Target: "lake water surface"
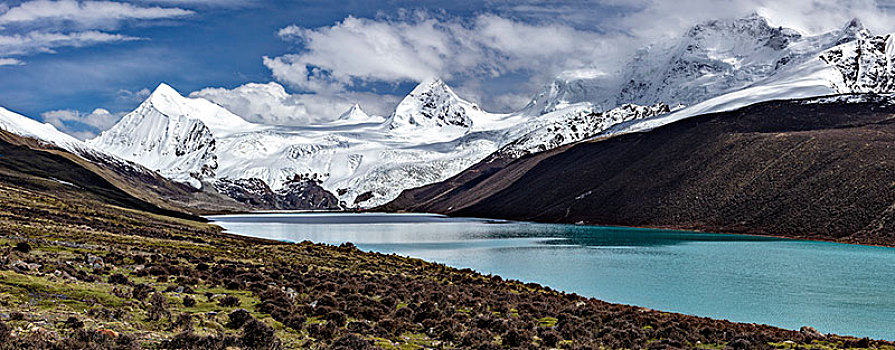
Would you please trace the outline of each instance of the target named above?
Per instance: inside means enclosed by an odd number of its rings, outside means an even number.
[[[413,214],[265,214],[214,216],[209,218],[230,232],[249,236],[296,242],[307,240],[333,244],[351,242],[363,250],[404,255],[542,285],[607,301],[740,322],[761,323],[794,329],[808,324],[823,332],[895,340],[895,249],[750,236],[660,230],[526,223]]]

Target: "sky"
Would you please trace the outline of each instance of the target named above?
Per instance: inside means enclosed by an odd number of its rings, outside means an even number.
[[[875,34],[895,31],[892,2],[825,0],[786,1],[752,0],[593,0],[387,1],[166,0],[98,1],[60,0],[0,0],[0,106],[51,124],[83,140],[113,125],[123,114],[135,108],[160,83],[165,82],[184,94],[207,98],[254,122],[296,125],[332,120],[355,102],[371,114],[387,115],[397,102],[419,82],[430,77],[441,77],[462,96],[495,113],[521,109],[536,91],[562,71],[582,69],[611,73],[637,48],[648,43],[673,38],[700,21],[743,16],[755,12],[767,16],[772,24],[794,28],[808,34],[840,29],[850,18],[859,17]]]

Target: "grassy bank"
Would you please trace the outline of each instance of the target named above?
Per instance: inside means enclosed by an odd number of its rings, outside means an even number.
[[[84,349],[129,348],[258,349],[299,348],[313,349],[526,348],[595,349],[606,348],[799,348],[810,349],[849,348],[894,348],[891,343],[784,330],[766,326],[726,322],[606,303],[541,287],[403,257],[362,252],[349,245],[338,247],[308,243],[290,244],[226,235],[216,226],[112,206],[67,184],[34,179],[16,183],[0,182],[0,349],[33,348]]]

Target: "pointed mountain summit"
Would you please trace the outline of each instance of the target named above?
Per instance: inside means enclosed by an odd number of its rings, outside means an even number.
[[[446,84],[441,79],[433,78],[422,82],[399,103],[394,113],[388,120],[389,129],[398,134],[412,134],[418,136],[426,136],[418,133],[422,130],[429,130],[437,133],[436,137],[454,137],[467,133],[471,128],[475,117],[484,113],[477,105],[461,98]]]
[[[204,99],[184,97],[171,87],[162,83],[154,91],[138,108],[124,116],[117,124],[87,143],[122,158],[148,167],[173,180],[188,183],[194,187],[201,188],[201,179],[213,176],[217,167],[216,144],[215,137],[250,130],[257,127],[223,108]]]
[[[217,104],[201,98],[186,98],[170,86],[161,82],[143,104],[148,104],[150,108],[154,109],[166,116],[181,117],[199,120],[215,133],[219,137],[233,133],[249,131],[260,127],[260,125],[251,123],[234,114]]]
[[[869,34],[861,20],[857,18],[853,18],[841,29],[839,37],[837,44],[842,44],[856,40],[863,34]]]
[[[338,122],[351,123],[355,123],[372,122],[374,118],[369,115],[363,111],[359,104],[355,103],[346,111],[339,116],[337,120]],[[378,120],[381,121],[381,119]]]

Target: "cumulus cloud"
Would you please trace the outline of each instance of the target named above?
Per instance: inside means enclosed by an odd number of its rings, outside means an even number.
[[[264,84],[250,83],[232,89],[220,88],[208,88],[193,92],[190,96],[208,99],[253,122],[278,125],[303,125],[334,120],[342,113],[349,109],[355,103],[359,103],[368,114],[385,115],[397,104],[399,97],[390,95],[379,95],[371,93],[346,92],[326,95],[318,94],[289,94],[282,85],[274,82]]]
[[[602,0],[603,5],[630,6],[632,10],[621,13],[604,21],[599,25],[605,30],[618,30],[628,33],[638,41],[647,40],[678,35],[684,30],[696,23],[713,19],[739,17],[755,11],[771,20],[772,24],[799,30],[806,34],[818,34],[839,29],[849,20],[856,17],[861,19],[868,28],[876,32],[889,32],[895,29],[895,17],[884,4],[873,0],[844,0],[783,1],[763,0],[696,0],[675,2],[652,0]]]
[[[68,133],[82,140],[94,137],[100,132],[108,129],[116,123],[121,117],[122,113],[110,113],[107,109],[98,108],[90,113],[83,113],[73,110],[55,110],[46,112],[40,115],[45,122],[51,124],[61,131]]]
[[[397,82],[420,81],[433,76],[449,79],[460,79],[483,76],[494,77],[513,72],[554,72],[555,67],[578,66],[592,62],[599,53],[598,33],[579,30],[560,24],[536,24],[524,23],[493,15],[480,15],[469,21],[453,18],[443,19],[421,14],[398,20],[382,19],[378,20],[348,17],[332,26],[310,29],[293,26],[282,28],[278,33],[284,40],[294,40],[304,48],[301,52],[271,58],[265,56],[264,63],[277,79],[299,89],[310,91],[328,91],[344,89],[358,82]]]
[[[193,15],[194,11],[177,8],[151,7],[144,7],[122,2],[105,1],[47,0],[32,0],[20,4],[7,10],[0,15],[0,25],[36,23],[42,25],[54,24],[52,25],[64,24],[84,28],[113,28],[123,21],[132,20],[152,20],[173,18]]]

